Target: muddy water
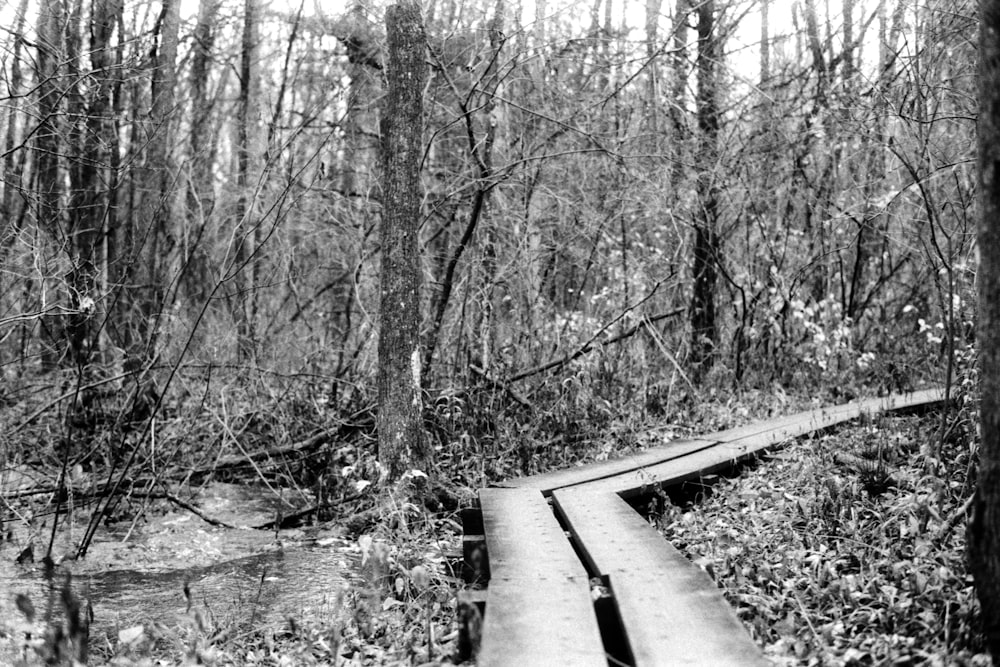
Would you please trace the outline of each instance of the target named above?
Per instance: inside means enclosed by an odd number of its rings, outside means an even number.
[[[338,612],[339,594],[356,573],[360,556],[357,547],[330,530],[268,531],[214,527],[192,514],[180,512],[151,518],[139,524],[118,525],[102,530],[83,561],[64,560],[50,573],[39,563],[15,564],[15,560],[27,541],[34,541],[36,557],[44,556],[44,533],[15,528],[14,538],[0,544],[0,664],[9,664],[20,650],[28,633],[37,638],[44,629],[44,618],[30,624],[14,603],[18,594],[27,595],[41,618],[47,606],[58,607],[59,594],[69,573],[75,595],[89,600],[93,610],[92,643],[140,624],[169,628],[191,623],[196,611],[216,629],[235,626],[278,627],[290,619],[329,619]],[[273,518],[274,492],[215,484],[197,503],[205,513],[234,525],[257,525]],[[81,523],[69,527],[56,540],[55,556],[72,553],[75,542],[83,532]],[[278,498],[282,506],[297,502]]]

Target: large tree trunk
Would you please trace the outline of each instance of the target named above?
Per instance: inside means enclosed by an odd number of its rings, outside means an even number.
[[[701,162],[698,180],[698,209],[695,213],[695,234],[693,254],[693,288],[690,312],[692,335],[692,362],[698,374],[710,367],[714,356],[717,337],[715,307],[715,293],[717,278],[717,264],[720,245],[717,228],[718,207],[717,172],[719,117],[717,98],[716,65],[720,51],[714,25],[714,0],[706,0],[698,6],[698,83],[697,106]]]
[[[422,467],[427,458],[422,427],[419,338],[421,269],[418,238],[421,200],[420,165],[422,156],[423,92],[426,77],[425,40],[418,4],[412,0],[406,0],[390,7],[386,14],[388,46],[387,82],[388,86],[382,123],[383,157],[383,208],[381,226],[380,328],[378,352],[378,421],[379,460],[394,480],[407,468]]]
[[[983,629],[995,664],[1000,664],[1000,0],[982,0],[981,4],[979,150],[981,214],[978,231],[979,261],[979,337],[981,372],[981,448],[974,512],[969,532],[969,560],[982,610]]]

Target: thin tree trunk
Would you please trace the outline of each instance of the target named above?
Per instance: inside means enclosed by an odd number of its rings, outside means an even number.
[[[73,242],[74,266],[71,280],[78,308],[68,318],[69,339],[78,364],[86,364],[99,343],[100,333],[97,328],[103,320],[103,294],[107,277],[104,257],[107,214],[113,206],[113,193],[107,188],[111,180],[109,173],[110,147],[114,145],[114,128],[111,122],[111,101],[114,55],[111,40],[121,5],[113,0],[94,0],[91,11],[89,48],[93,83],[86,99],[82,93],[72,96],[71,101],[80,111],[71,115],[78,131],[73,133],[73,146],[77,154],[70,169],[71,197],[68,209]]]
[[[191,102],[191,122],[188,159],[190,179],[187,186],[186,203],[187,212],[182,262],[187,266],[184,279],[187,295],[198,302],[203,302],[211,291],[211,284],[209,248],[212,238],[210,223],[215,205],[213,178],[214,153],[211,149],[210,122],[213,107],[208,94],[208,87],[215,44],[217,18],[221,4],[221,0],[202,0],[193,36],[191,63],[189,79]]]
[[[421,268],[418,238],[421,200],[420,167],[422,153],[423,93],[426,77],[425,53],[426,42],[417,1],[407,0],[389,7],[386,13],[388,47],[387,90],[382,127],[383,151],[383,207],[381,227],[380,330],[379,334],[377,383],[379,404],[378,421],[379,460],[388,472],[390,480],[396,479],[407,468],[424,467],[428,456],[424,443],[420,378],[421,358],[419,346]]]
[[[981,441],[979,466],[973,516],[968,533],[969,561],[980,603],[984,634],[995,664],[1000,664],[1000,0],[982,0],[980,4],[981,17],[980,38],[980,108],[978,130],[981,211],[978,232],[980,263],[978,275],[979,293],[979,339],[981,385]]]
[[[256,253],[258,224],[254,217],[255,188],[250,175],[255,140],[256,126],[254,109],[257,73],[256,68],[258,5],[259,0],[245,0],[240,75],[240,91],[238,105],[237,138],[237,188],[239,193],[234,218],[237,248],[236,255],[236,269],[239,273],[238,294],[235,303],[235,316],[237,327],[237,355],[240,362],[254,361],[256,353],[255,329],[256,313]]]
[[[147,277],[150,287],[149,293],[143,304],[146,327],[143,331],[143,359],[154,357],[158,330],[157,324],[167,303],[167,288],[172,273],[171,260],[175,259],[175,247],[174,186],[175,172],[172,148],[173,137],[172,120],[175,102],[180,6],[180,0],[165,0],[162,4],[162,26],[152,82],[151,114],[153,137],[147,155],[146,173],[150,176],[151,190],[146,193],[145,209],[151,213],[152,232],[150,237],[153,241],[148,264],[151,272]]]
[[[25,162],[28,151],[17,147],[24,139],[24,125],[28,118],[19,99],[22,93],[23,75],[21,64],[28,0],[20,0],[14,20],[13,41],[10,63],[9,93],[7,123],[2,146],[3,160],[2,164],[3,174],[0,184],[3,190],[0,206],[0,266],[4,265],[11,247],[15,244],[22,228],[23,218],[27,211],[24,194],[25,185],[23,181]],[[8,273],[3,271],[0,275],[0,295],[11,293],[11,283],[7,283]],[[12,356],[18,359],[19,370],[23,370],[27,354],[15,352]],[[0,350],[0,366],[10,363]],[[21,324],[22,339],[27,336],[27,327]]]
[[[658,55],[660,51],[659,38],[659,21],[662,5],[662,0],[646,0],[645,9],[645,35],[648,77],[647,82],[647,117],[651,136],[650,140],[656,147],[654,152],[659,153],[662,141],[659,119],[660,107],[658,101],[660,86],[660,68]]]
[[[843,5],[844,37],[842,71],[845,84],[848,88],[854,85],[853,79],[855,74],[854,13],[854,0],[843,0]]]
[[[137,367],[155,355],[159,325],[167,300],[170,267],[176,248],[173,209],[173,193],[175,173],[172,150],[173,133],[171,128],[175,102],[177,52],[179,28],[179,0],[162,0],[156,45],[151,64],[148,121],[133,132],[133,141],[141,141],[145,150],[134,176],[135,198],[131,218],[119,235],[121,239],[116,260],[127,264],[122,275],[124,282],[117,300],[121,344],[129,353],[128,368]],[[133,93],[136,105],[141,97],[140,89],[135,87]]]
[[[771,0],[761,0],[761,10],[760,8],[761,22],[760,57],[760,84],[763,89],[771,79],[770,33],[769,35],[770,22],[770,4]]]
[[[59,165],[61,125],[60,111],[59,64],[62,52],[62,31],[63,9],[61,0],[43,0],[39,8],[37,30],[36,88],[38,97],[38,125],[35,133],[36,177],[36,217],[39,227],[59,239],[64,233],[60,213],[62,194]],[[53,316],[41,319],[42,371],[55,370],[62,358],[62,318]],[[46,284],[43,277],[40,288],[41,298],[40,310],[48,309]]]
[[[12,244],[20,229],[20,222],[23,200],[20,190],[23,186],[21,179],[23,172],[25,150],[14,150],[23,135],[21,129],[24,122],[24,114],[19,102],[23,79],[21,64],[24,35],[25,18],[28,4],[27,0],[21,0],[15,15],[10,69],[9,92],[10,98],[7,102],[9,109],[3,147],[3,177],[2,181],[3,195],[0,203],[0,262],[5,257],[7,248]],[[4,293],[1,286],[0,293]]]
[[[505,0],[497,0],[489,30],[490,46],[488,67],[484,77],[487,89],[484,110],[486,119],[481,161],[481,188],[491,188],[489,181],[493,176],[494,149],[500,124],[500,111],[496,102],[501,84],[497,74],[500,53],[504,44],[504,22],[506,11]],[[482,221],[484,232],[482,272],[483,277],[482,290],[483,295],[481,316],[479,324],[479,354],[481,366],[484,370],[490,369],[495,329],[494,318],[498,245],[496,225],[491,215],[490,190],[484,194]]]
[[[674,54],[672,61],[673,68],[672,81],[673,88],[670,103],[670,115],[672,122],[672,138],[675,148],[673,152],[674,164],[671,175],[670,185],[674,190],[678,190],[683,177],[684,148],[687,137],[687,128],[686,124],[687,108],[688,64],[687,55],[688,23],[692,0],[676,0],[675,13],[673,24]]]

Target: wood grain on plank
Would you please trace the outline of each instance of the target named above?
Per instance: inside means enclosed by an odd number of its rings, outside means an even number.
[[[752,641],[715,584],[702,570],[686,559],[621,498],[613,493],[596,493],[588,487],[556,490],[553,495],[554,502],[572,532],[583,555],[593,570],[608,577],[636,666],[663,665],[763,666],[768,664],[761,651]]]
[[[943,402],[945,391],[941,388],[932,388],[922,390],[882,397],[869,398],[838,405],[814,409],[772,419],[703,436],[701,438],[722,441],[731,441],[765,433],[783,432],[786,439],[857,418],[863,414],[872,414]]]
[[[714,445],[714,440],[700,438],[694,439],[678,440],[624,457],[551,472],[508,480],[501,485],[506,488],[533,488],[541,490],[543,494],[549,495],[553,489],[568,487],[632,471],[667,460],[675,459]]]
[[[679,442],[679,447],[671,452],[669,445],[625,459],[578,467],[565,472],[565,476],[555,473],[512,480],[523,488],[534,486],[548,493],[557,488],[584,486],[596,492],[612,491],[627,497],[642,494],[653,488],[698,478],[711,473],[729,468],[788,440],[849,421],[867,413],[871,414],[938,403],[944,400],[943,390],[935,388],[905,394],[867,399],[837,406],[806,411],[738,428],[705,435],[696,440]],[[629,460],[635,460],[645,465],[628,467]],[[610,474],[615,468],[622,471]]]
[[[559,664],[607,666],[607,662],[591,598],[587,573],[542,494],[537,489],[481,489],[480,497],[491,576],[488,589],[482,641],[478,661],[479,665],[536,665],[540,667]]]

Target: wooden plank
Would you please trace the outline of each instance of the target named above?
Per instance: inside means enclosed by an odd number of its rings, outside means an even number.
[[[652,448],[621,458],[587,464],[571,468],[508,480],[500,485],[505,488],[533,488],[541,490],[543,494],[548,495],[555,489],[582,484],[632,471],[664,461],[674,459],[715,445],[715,440],[699,438],[680,440]]]
[[[591,598],[587,573],[542,494],[537,489],[481,489],[480,494],[490,573],[482,641],[478,659],[480,665],[525,665],[543,667],[559,664],[607,666],[607,662]]]
[[[695,479],[704,475],[729,468],[793,438],[854,419],[863,413],[896,410],[937,403],[943,401],[943,393],[939,388],[903,395],[866,400],[833,408],[805,412],[759,424],[766,427],[753,434],[748,426],[739,438],[731,438],[728,432],[707,435],[704,439],[719,439],[719,444],[677,458],[582,485],[595,493],[612,492],[628,497],[642,494],[657,486],[665,486]]]
[[[715,584],[703,571],[685,558],[622,499],[613,493],[595,493],[588,487],[555,490],[553,500],[577,540],[578,546],[593,570],[608,577],[636,667],[663,665],[763,666],[769,664],[758,647],[752,641]]]
[[[864,399],[844,404],[805,411],[794,414],[723,431],[704,436],[704,438],[727,442],[765,433],[781,431],[785,438],[794,437],[853,419],[865,413],[873,414],[938,403],[944,400],[943,388],[936,387],[902,394]]]
[[[666,486],[700,478],[714,472],[730,468],[734,465],[733,443],[719,443],[716,447],[700,451],[678,459],[663,462],[643,469],[569,488],[567,490],[586,490],[593,493],[615,493],[627,498],[647,493],[659,486]]]
[[[674,442],[625,457],[536,475],[507,480],[500,485],[505,488],[535,488],[548,495],[555,489],[575,486],[622,476],[630,480],[630,486],[621,487],[620,480],[610,483],[610,487],[630,489],[632,493],[638,493],[649,474],[643,470],[711,448],[715,443],[742,441],[757,451],[796,437],[854,419],[864,413],[875,413],[943,402],[943,391],[940,387],[903,394],[865,399],[845,404],[811,410],[689,439]],[[677,471],[677,466],[665,465],[664,470]],[[650,483],[660,483],[653,474]]]

